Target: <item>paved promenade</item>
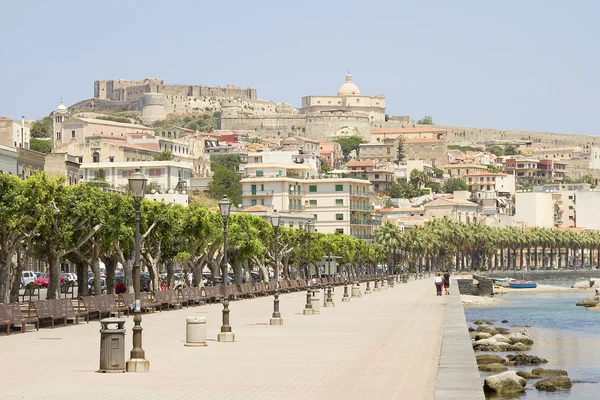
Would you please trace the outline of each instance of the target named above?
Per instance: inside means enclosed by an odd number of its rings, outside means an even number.
[[[284,326],[267,326],[272,310],[272,296],[231,302],[231,327],[236,336],[236,343],[220,343],[215,340],[221,324],[221,304],[143,315],[143,347],[151,364],[151,372],[146,374],[101,374],[95,372],[99,365],[99,321],[70,326],[0,337],[0,375],[3,380],[0,399],[100,399],[140,397],[146,399],[320,399],[434,399],[446,309],[450,296],[437,297],[431,278],[402,284],[346,303],[341,302],[343,287],[335,288],[335,308],[321,308],[320,315],[304,316],[305,292],[281,294],[281,310]],[[208,346],[203,348],[184,347],[186,316],[207,316]],[[131,348],[133,320],[129,317],[126,324],[126,360]]]

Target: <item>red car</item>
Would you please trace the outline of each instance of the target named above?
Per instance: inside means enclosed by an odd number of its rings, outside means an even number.
[[[43,273],[38,276],[34,281],[34,283],[41,286],[42,287],[47,288],[49,283],[50,275],[45,273]],[[64,283],[65,278],[61,274],[60,279],[60,284]]]

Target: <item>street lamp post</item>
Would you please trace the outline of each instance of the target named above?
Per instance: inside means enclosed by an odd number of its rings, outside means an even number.
[[[277,239],[280,220],[280,214],[275,210],[271,217],[271,223],[274,230],[274,257],[275,267],[274,271],[275,279],[274,304],[273,314],[270,320],[270,325],[283,325],[283,320],[282,320],[279,308],[279,267],[278,246]]]
[[[134,295],[135,299],[133,336],[133,348],[130,354],[130,359],[126,363],[126,372],[149,372],[150,365],[149,361],[145,359],[145,353],[142,347],[142,329],[141,324],[142,318],[141,313],[140,290],[140,255],[141,251],[140,226],[140,202],[144,196],[147,180],[140,168],[136,168],[134,173],[129,179],[130,194],[134,198],[135,216],[134,258],[133,272],[134,276]]]
[[[227,226],[228,218],[230,213],[231,203],[225,194],[219,204],[220,211],[223,221],[223,253],[222,266],[223,270],[222,274],[223,280],[223,299],[222,322],[221,330],[217,338],[219,342],[235,342],[235,337],[231,330],[231,327],[229,323],[229,298],[227,289],[228,285],[228,254],[227,231]]]
[[[311,289],[310,285],[312,281],[310,271],[310,247],[311,235],[314,230],[314,222],[311,220],[309,220],[305,227],[308,237],[308,249],[307,280],[307,288],[306,303],[305,308],[303,311],[303,315],[314,315],[314,310],[312,306],[311,295]]]

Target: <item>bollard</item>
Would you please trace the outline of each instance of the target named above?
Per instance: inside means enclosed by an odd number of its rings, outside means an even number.
[[[311,295],[312,290],[308,287],[307,291],[305,309],[304,307],[303,314],[306,315],[314,315],[315,311],[312,307],[312,293]]]
[[[98,372],[104,373],[109,372],[125,372],[125,347],[124,343],[125,331],[124,325],[127,320],[120,318],[105,318],[100,321],[101,325],[100,334],[101,332],[100,351],[100,366]],[[109,324],[117,324],[116,328],[108,328]]]
[[[355,282],[355,283],[352,287],[352,293],[351,297],[355,298],[359,298],[363,296],[362,295],[360,289],[360,284],[359,282]]]
[[[366,289],[365,291],[365,295],[371,294],[370,283],[371,282],[367,281]]]
[[[335,305],[332,298],[332,287],[330,284],[327,288],[326,302],[325,302],[324,306],[327,307],[335,307]]]
[[[388,288],[388,280],[384,278],[382,279],[381,288],[383,290]]]
[[[313,289],[312,292],[311,302],[312,308],[315,314],[319,314],[320,312],[320,290],[318,289]]]
[[[395,279],[396,278],[392,275],[388,281],[389,287],[392,288],[394,287]]]
[[[348,290],[347,281],[345,281],[344,288],[344,292],[342,300],[342,302],[349,302],[351,300],[348,294]]]
[[[402,277],[402,281],[403,283],[407,283],[408,281],[408,274],[403,274]]]
[[[191,347],[200,347],[207,346],[206,339],[206,317],[186,317],[186,341],[184,346]]]
[[[374,286],[373,292],[374,290],[374,292],[378,292],[380,291],[379,284],[379,280],[377,279],[375,279]]]

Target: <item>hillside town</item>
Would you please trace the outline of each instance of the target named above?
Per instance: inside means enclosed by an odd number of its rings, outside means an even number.
[[[300,227],[312,218],[319,233],[343,233],[359,239],[372,239],[375,227],[389,221],[405,232],[441,217],[467,224],[477,222],[494,227],[600,229],[600,222],[592,216],[600,194],[596,189],[600,173],[600,146],[593,137],[573,136],[571,145],[559,144],[565,140],[538,140],[512,135],[485,135],[469,141],[456,134],[456,128],[436,126],[431,116],[416,121],[410,116],[388,116],[385,111],[385,95],[368,96],[361,93],[349,72],[336,95],[303,96],[301,109],[292,109],[290,105],[257,99],[257,90],[248,88],[165,85],[162,79],[95,81],[93,98],[68,107],[61,102],[43,121],[29,121],[0,117],[0,171],[26,179],[39,170],[51,177],[64,176],[69,186],[92,182],[110,190],[124,191],[135,168],[140,168],[149,180],[148,198],[187,204],[190,197],[218,199],[228,193],[237,211],[260,215],[276,210],[285,214]],[[223,184],[223,173],[213,167],[217,163],[226,164],[235,177],[236,185]]]

